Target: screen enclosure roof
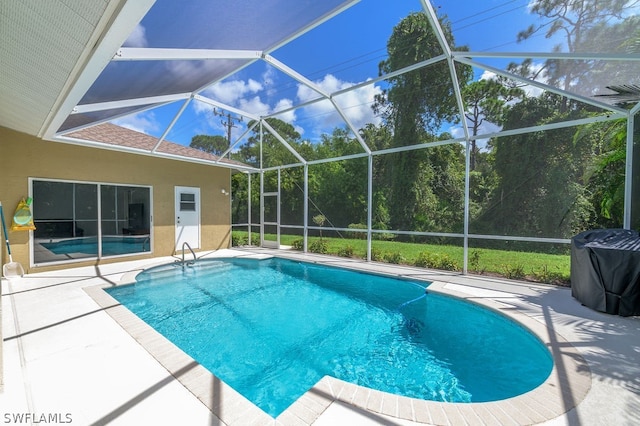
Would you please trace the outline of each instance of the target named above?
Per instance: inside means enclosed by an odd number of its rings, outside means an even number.
[[[92,2],[3,0],[0,10],[2,74],[0,81],[0,125],[48,140],[81,143],[67,135],[108,121],[149,134],[159,141],[169,140],[186,145],[197,134],[219,134],[229,138],[232,146],[239,147],[252,129],[248,125],[274,116],[293,125],[311,143],[336,127],[344,127],[359,143],[363,155],[375,150],[359,137],[359,130],[370,124],[380,124],[383,118],[372,109],[376,96],[384,92],[394,77],[445,64],[450,70],[463,65],[472,68],[474,80],[500,77],[533,93],[551,92],[596,109],[611,117],[626,117],[640,110],[640,6],[638,1],[618,2],[609,9],[577,10],[575,4],[594,3],[567,1],[565,7],[545,14],[537,0],[482,2],[471,0],[435,3],[424,0],[322,0],[246,0],[235,2],[216,0],[105,0]],[[430,57],[393,69],[378,67],[388,56],[387,43],[396,25],[413,13],[425,13],[439,43]],[[471,137],[462,117],[469,105],[452,70],[449,83],[459,106],[459,115],[440,130],[450,132],[462,141]],[[294,162],[304,163],[306,158],[292,151]],[[487,127],[486,135],[499,134],[500,128]],[[444,35],[450,26],[453,40]],[[562,68],[566,78],[556,78]]]

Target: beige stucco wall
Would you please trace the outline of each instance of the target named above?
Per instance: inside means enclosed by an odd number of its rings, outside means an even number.
[[[29,177],[108,183],[146,185],[152,187],[153,212],[153,241],[152,254],[101,260],[105,263],[155,256],[174,255],[175,228],[174,207],[174,186],[199,187],[201,200],[201,251],[228,248],[230,241],[230,196],[222,194],[221,189],[230,190],[230,170],[225,168],[119,152],[48,141],[0,127],[0,196],[8,228],[18,202],[29,194]],[[30,268],[29,249],[29,233],[24,231],[9,231],[13,260],[21,263],[27,273],[55,269],[68,266],[51,266]],[[71,264],[77,266],[96,264],[94,260]],[[3,258],[7,261],[6,248],[3,243]]]

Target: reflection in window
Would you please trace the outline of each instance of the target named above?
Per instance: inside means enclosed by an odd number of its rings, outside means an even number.
[[[34,264],[72,260],[150,252],[150,189],[145,187],[33,180],[33,215],[36,228],[34,232]]]

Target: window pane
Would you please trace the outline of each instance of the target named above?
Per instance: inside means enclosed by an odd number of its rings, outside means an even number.
[[[101,247],[103,257],[151,251],[150,236],[150,226],[151,210],[149,188],[109,185],[40,181],[33,181],[33,207],[35,228],[34,237],[34,262],[38,264],[97,257]],[[98,209],[98,188],[100,188],[100,213]],[[97,238],[100,232],[102,240]]]
[[[75,225],[75,238],[86,237],[96,237],[98,234],[98,222],[95,220],[76,220]],[[97,254],[97,250],[95,253]]]
[[[34,214],[38,213],[38,219],[72,219],[73,215],[73,185],[68,183],[52,182],[45,182],[35,181],[33,185],[33,203]]]
[[[180,211],[196,211],[195,198],[195,194],[191,193],[180,193]]]
[[[36,229],[34,232],[34,238],[67,238],[73,236],[73,184],[59,182],[33,181],[33,199],[32,212]]]
[[[111,192],[108,186],[102,186],[102,195],[103,199],[108,195],[114,198],[110,202],[115,205],[115,216],[111,219],[102,218],[102,257],[134,253],[147,252],[151,251],[150,236],[150,192],[149,188],[121,186],[115,186],[115,191]]]
[[[180,205],[180,211],[196,211],[195,203],[181,202]]]
[[[116,217],[116,210],[117,206],[116,197],[117,186],[101,185],[101,216],[103,221],[110,219],[115,221]]]
[[[96,257],[98,253],[97,233],[98,235],[96,185],[60,182],[34,181],[33,186],[34,202],[33,206],[34,222],[36,229],[34,233],[34,263],[42,263]]]
[[[75,198],[74,202],[75,208],[76,219],[97,220],[98,213],[97,206],[97,186],[94,184],[75,184]]]

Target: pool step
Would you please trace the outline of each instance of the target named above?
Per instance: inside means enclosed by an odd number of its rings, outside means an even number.
[[[154,279],[160,279],[174,277],[180,277],[187,273],[191,274],[198,273],[208,273],[211,271],[222,271],[230,269],[233,265],[225,262],[206,260],[197,262],[194,264],[186,264],[183,268],[180,262],[155,267],[147,271],[143,274]]]

